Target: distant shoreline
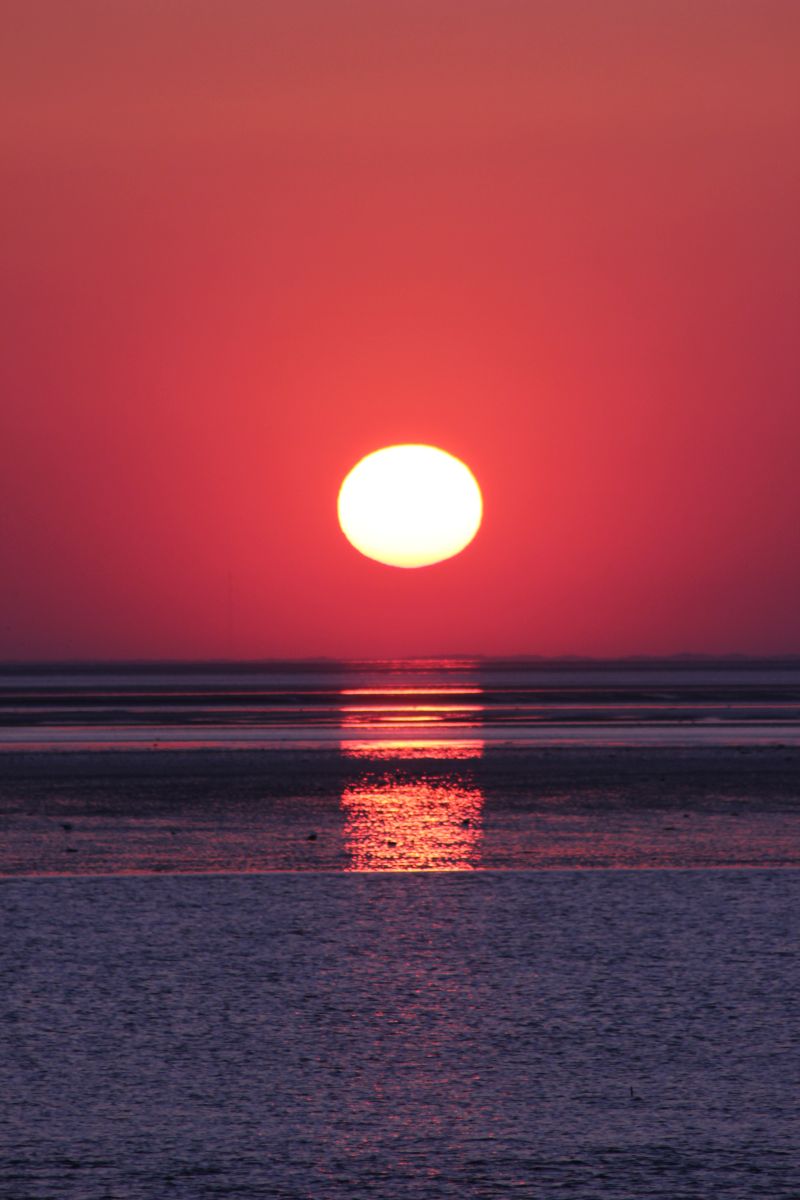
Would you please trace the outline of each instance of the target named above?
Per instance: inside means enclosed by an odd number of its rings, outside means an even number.
[[[0,675],[22,671],[32,674],[56,673],[67,670],[85,673],[108,672],[156,673],[169,670],[191,673],[218,670],[246,673],[275,669],[288,670],[340,670],[389,667],[428,668],[461,670],[488,667],[500,670],[518,665],[557,670],[562,668],[587,670],[629,667],[642,669],[711,667],[716,669],[735,668],[773,669],[787,666],[800,668],[800,652],[768,655],[737,654],[709,655],[686,652],[673,655],[633,655],[613,657],[601,657],[570,655],[546,656],[531,654],[493,656],[476,654],[426,655],[393,658],[379,657],[339,657],[334,656],[237,659],[128,658],[88,659],[7,659],[0,661]]]

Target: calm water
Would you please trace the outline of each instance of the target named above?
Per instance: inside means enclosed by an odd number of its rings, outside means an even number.
[[[796,1198],[800,1191],[796,1109],[800,1072],[800,983],[796,946],[798,872],[652,872],[338,874],[7,881],[2,887],[4,915],[0,1194],[10,1200],[241,1197],[353,1198],[524,1197],[621,1198]]]
[[[556,664],[453,662],[0,670],[0,979],[0,1196],[5,1200],[149,1200],[247,1196],[397,1200],[506,1196],[689,1200],[800,1197],[796,1102],[800,1077],[796,928],[800,883],[800,663]]]
[[[550,868],[800,866],[800,662],[684,664],[459,662],[287,664],[224,666],[4,670],[0,684],[0,875],[228,872],[278,870],[449,870]]]
[[[215,747],[315,747],[326,743],[355,748],[376,740],[398,748],[411,742],[448,743],[456,740],[519,744],[713,745],[721,739],[750,745],[772,740],[800,746],[800,661],[695,663],[689,662],[544,662],[460,659],[401,662],[339,662],[220,665],[0,668],[0,749],[170,748]]]

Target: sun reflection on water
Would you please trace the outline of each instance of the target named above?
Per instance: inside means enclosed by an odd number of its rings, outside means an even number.
[[[395,740],[406,740],[406,735],[413,737],[415,729],[434,739],[438,733],[441,738],[454,737],[459,740],[470,737],[470,732],[481,724],[483,713],[482,688],[470,684],[460,687],[382,687],[342,689],[340,693],[342,727],[359,739],[377,737],[382,740],[393,733]]]
[[[396,870],[468,870],[478,866],[482,796],[478,788],[437,782],[387,779],[365,786],[349,786],[342,792],[342,804],[346,820],[344,836],[351,871]]]
[[[340,747],[345,757],[376,762],[383,762],[401,759],[432,759],[453,761],[479,758],[483,751],[483,741],[476,739],[414,739],[406,738],[348,741],[341,742]]]
[[[436,765],[422,777],[397,767],[397,760],[433,759],[437,762],[468,762],[481,756],[483,745],[481,741],[397,742],[350,742],[341,744],[344,755],[366,764],[360,776],[342,790],[341,802],[345,817],[344,841],[351,871],[471,870],[480,865],[482,792],[464,769],[444,772]]]
[[[466,681],[459,687],[405,686],[343,689],[341,725],[350,737],[340,743],[343,756],[353,762],[354,772],[340,795],[345,818],[344,841],[350,871],[470,870],[480,865],[482,795],[470,764],[483,755],[483,739],[474,737],[482,715],[482,689]]]

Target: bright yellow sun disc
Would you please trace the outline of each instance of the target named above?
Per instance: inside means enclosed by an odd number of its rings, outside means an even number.
[[[482,520],[482,497],[477,481],[467,466],[454,456],[433,446],[406,444],[387,447],[367,455],[347,475],[341,487],[338,500],[338,515],[342,531],[353,546],[366,556],[387,565],[406,568],[422,567],[448,559],[463,550],[474,538]]]

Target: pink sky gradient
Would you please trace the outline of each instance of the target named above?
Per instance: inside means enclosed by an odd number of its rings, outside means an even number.
[[[3,169],[0,395],[0,658],[223,657],[484,653],[800,652],[800,320],[800,5],[792,2],[591,0],[190,2],[16,0],[0,16],[0,152]],[[338,531],[335,499],[341,479],[364,453],[394,441],[432,441],[466,460],[484,487],[485,527],[460,558],[415,573],[392,570],[358,556]]]

